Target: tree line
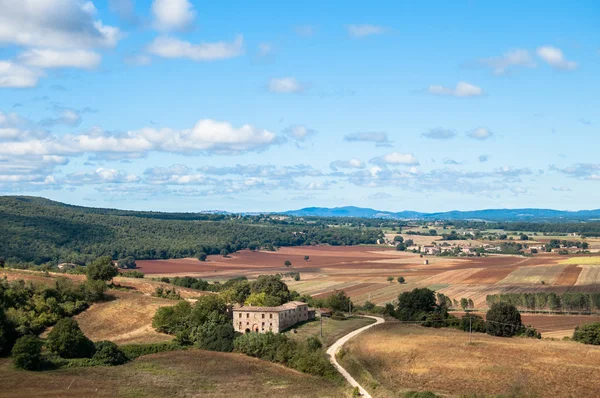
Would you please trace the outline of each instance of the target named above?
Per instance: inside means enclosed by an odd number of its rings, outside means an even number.
[[[570,311],[585,312],[600,311],[600,293],[565,293],[559,294],[552,292],[539,292],[537,293],[511,293],[491,295],[486,295],[486,302],[488,306],[501,302],[516,306],[518,308],[530,310]]]

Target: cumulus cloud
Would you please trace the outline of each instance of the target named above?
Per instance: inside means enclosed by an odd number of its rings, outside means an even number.
[[[122,21],[129,23],[133,23],[137,22],[137,17],[135,14],[135,5],[133,0],[109,0],[109,7],[111,11],[116,13]]]
[[[361,169],[365,168],[365,163],[359,159],[353,158],[354,159],[346,160],[337,160],[330,163],[330,168],[335,171],[336,171],[340,168],[347,169]]]
[[[434,128],[422,134],[423,137],[431,139],[442,140],[446,140],[454,138],[456,135],[456,131],[451,129],[446,129],[439,127],[438,128]]]
[[[114,47],[119,39],[119,28],[104,25],[101,21],[96,19],[96,9],[91,1],[71,0],[0,0],[0,43],[5,43],[28,47],[75,48]]]
[[[189,185],[193,184],[204,185],[213,181],[202,174],[194,171],[185,165],[178,164],[167,167],[159,167],[148,169],[144,172],[147,182],[151,184],[168,185]]]
[[[360,132],[350,133],[344,136],[344,140],[348,142],[373,142],[380,146],[390,146],[391,141],[390,141],[386,132],[381,132],[373,131],[371,132]]]
[[[114,169],[106,169],[101,167],[92,172],[87,173],[83,172],[73,173],[67,174],[63,182],[69,185],[82,185],[93,184],[116,183],[134,183],[141,180],[138,176]]]
[[[303,164],[288,166],[260,165],[253,164],[247,165],[238,165],[227,167],[203,166],[197,170],[208,175],[217,175],[221,176],[234,175],[248,177],[258,177],[277,180],[288,180],[293,178],[306,177],[319,177],[324,175],[321,171],[311,166]]]
[[[222,42],[193,44],[170,36],[160,36],[154,39],[154,41],[148,45],[147,51],[152,54],[164,58],[185,58],[197,61],[210,61],[227,59],[237,57],[243,54],[244,50],[243,45],[243,36],[238,35],[233,42]]]
[[[272,78],[268,83],[267,87],[270,92],[275,93],[295,93],[303,91],[304,89],[303,85],[294,77],[284,77],[282,78]]]
[[[537,55],[548,64],[554,68],[560,70],[575,70],[578,66],[577,62],[567,60],[564,55],[561,49],[555,47],[549,46],[545,46],[537,48]]]
[[[486,140],[492,138],[494,135],[494,133],[487,129],[482,127],[479,127],[468,132],[467,135],[470,138],[478,140]]]
[[[76,68],[85,68],[89,69],[94,68],[101,62],[101,57],[97,52],[86,50],[65,50],[43,49],[31,49],[20,54],[17,59],[21,63],[30,66],[40,68],[65,68],[69,67]]]
[[[384,27],[376,25],[363,24],[361,25],[348,25],[347,28],[348,33],[351,37],[358,38],[366,37],[367,36],[383,34],[387,30]]]
[[[40,70],[28,68],[14,63],[10,61],[0,61],[0,88],[27,88],[36,86],[40,77],[45,74]]]
[[[370,163],[380,165],[400,165],[411,166],[420,165],[418,160],[413,154],[405,153],[393,152],[388,154],[387,154],[380,157],[376,157],[370,160]]]
[[[154,0],[151,8],[154,19],[154,25],[156,29],[163,31],[169,31],[184,30],[190,27],[193,23],[196,17],[196,13],[192,4],[189,0]]]
[[[430,85],[427,91],[431,94],[436,95],[443,96],[466,97],[472,97],[481,96],[485,94],[482,88],[471,84],[466,82],[458,82],[455,88],[448,87],[440,85]]]
[[[553,165],[550,166],[550,170],[559,172],[571,177],[586,180],[600,180],[600,164],[584,163],[581,163],[563,168],[559,168]]]
[[[509,70],[518,67],[534,68],[536,65],[529,51],[522,49],[515,49],[505,53],[501,56],[497,57],[484,58],[479,60],[477,64],[491,69],[494,74],[499,75],[503,75],[507,74]]]

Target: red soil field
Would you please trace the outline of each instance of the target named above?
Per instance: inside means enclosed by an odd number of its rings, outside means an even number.
[[[554,285],[563,286],[572,286],[576,283],[581,272],[582,268],[570,263],[563,271],[558,277],[554,283]]]

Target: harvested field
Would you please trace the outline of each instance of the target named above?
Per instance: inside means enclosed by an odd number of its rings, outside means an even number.
[[[582,265],[580,266],[582,270],[579,276],[575,285],[579,286],[580,285],[593,285],[597,284],[600,277],[600,265],[592,264]]]
[[[570,286],[575,285],[577,281],[581,272],[582,268],[578,266],[573,264],[568,264],[565,268],[555,281],[553,285],[560,286]]]
[[[600,265],[600,256],[575,256],[564,260],[559,263],[563,264],[587,265]]]
[[[145,356],[125,365],[113,367],[99,367],[64,369],[56,371],[34,372],[17,371],[13,369],[8,359],[0,359],[0,397],[140,397],[231,397],[236,398],[274,396],[299,397],[348,397],[351,389],[345,385],[341,386],[321,378],[311,376],[274,364],[238,354],[193,350],[169,352]]]
[[[473,334],[474,344],[468,345],[468,334],[450,329],[433,329],[410,325],[388,323],[373,328],[351,340],[346,346],[346,352],[340,362],[363,385],[377,386],[370,390],[374,397],[396,397],[400,392],[410,390],[431,391],[453,397],[464,395],[488,396],[500,394],[511,396],[518,390],[521,396],[558,397],[594,397],[600,389],[600,380],[596,376],[600,369],[600,347],[588,346],[574,342],[542,340],[519,338],[499,338],[481,334]]]
[[[152,326],[152,319],[157,309],[163,306],[169,306],[176,305],[175,301],[146,296],[138,293],[113,291],[109,292],[110,300],[94,304],[87,310],[75,317],[85,335],[94,341],[109,340],[118,344],[163,342],[173,340],[172,336],[156,332]]]
[[[532,266],[522,267],[515,270],[505,278],[497,283],[504,284],[536,284],[541,283],[552,284],[562,272],[567,265],[552,265],[550,266]]]
[[[201,262],[196,259],[138,261],[141,271],[154,275],[179,276],[188,275],[210,280],[224,280],[239,276],[245,276],[252,279],[264,274],[300,272],[301,281],[286,281],[293,290],[318,297],[326,297],[337,289],[343,290],[359,305],[369,299],[379,305],[395,300],[401,292],[420,287],[427,287],[439,290],[453,299],[459,300],[463,297],[473,299],[478,308],[486,308],[485,295],[512,292],[532,292],[554,287],[558,293],[566,291],[592,291],[600,286],[600,275],[593,270],[586,271],[581,277],[578,273],[583,269],[564,261],[589,261],[590,256],[560,256],[554,253],[542,253],[533,257],[495,254],[483,257],[443,257],[427,256],[423,258],[418,254],[368,246],[331,247],[327,246],[282,247],[276,252],[254,252],[245,250],[225,258],[218,256],[210,256],[207,262]],[[395,279],[402,275],[406,281],[404,285],[386,282],[391,275]],[[284,267],[285,260],[292,262],[292,267]],[[310,256],[306,262],[303,256]],[[424,265],[426,259],[430,264]]]

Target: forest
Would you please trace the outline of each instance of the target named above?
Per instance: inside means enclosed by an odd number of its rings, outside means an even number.
[[[11,263],[25,262],[39,264],[69,262],[83,265],[100,256],[109,256],[116,260],[131,256],[136,259],[161,259],[195,257],[201,253],[211,254],[230,253],[250,247],[259,247],[271,250],[281,246],[296,246],[318,244],[342,245],[375,244],[383,235],[380,229],[361,225],[349,226],[341,223],[336,225],[294,218],[288,219],[267,215],[253,215],[143,212],[71,206],[41,198],[5,196],[0,198],[0,217],[2,224],[0,231],[0,257]]]

